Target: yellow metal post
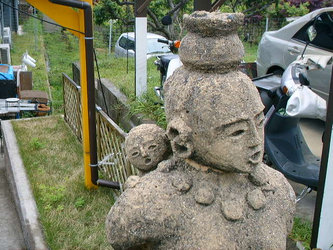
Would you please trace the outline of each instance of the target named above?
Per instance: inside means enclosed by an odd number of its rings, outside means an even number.
[[[83,140],[84,162],[85,182],[86,188],[97,188],[97,186],[92,183],[90,162],[90,151],[89,128],[88,104],[87,78],[86,59],[85,34],[79,34],[80,58],[80,68],[81,90],[82,124]],[[84,28],[84,17],[83,10],[80,10],[80,26]],[[91,5],[93,0],[88,0],[85,2],[90,2]]]
[[[76,10],[70,7],[60,5],[52,3],[47,0],[27,0],[27,2],[48,16],[62,26],[77,30],[81,32],[70,31],[79,38],[80,58],[80,63],[81,71],[80,69],[81,89],[82,128],[83,136],[84,165],[85,179],[85,184],[87,188],[97,188],[97,186],[93,184],[91,179],[90,156],[89,126],[88,109],[88,103],[87,78],[86,57],[85,34],[83,34],[85,30],[84,10]],[[88,3],[92,6],[92,0],[82,0]]]

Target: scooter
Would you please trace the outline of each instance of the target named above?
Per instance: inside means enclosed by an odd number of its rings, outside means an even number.
[[[320,97],[310,90],[310,84],[306,77],[309,70],[318,70],[324,66],[318,63],[318,56],[304,56],[307,44],[301,56],[287,68],[281,77],[272,74],[265,76],[253,79],[253,81],[259,91],[262,101],[265,106],[264,112],[265,116],[265,154],[264,161],[275,168],[291,180],[307,186],[298,197],[296,201],[301,200],[305,195],[313,190],[317,190],[319,178],[320,163],[320,159],[313,155],[305,140],[299,125],[300,118],[318,118],[325,119],[326,111],[326,102]],[[312,26],[308,29],[309,41],[315,37],[315,28]],[[296,95],[299,91],[310,93],[310,97],[305,95]],[[329,63],[330,58],[326,58],[326,63]]]
[[[160,85],[153,88],[156,94],[160,99],[163,103],[164,98],[163,87],[164,83],[172,74],[176,69],[182,66],[182,62],[180,60],[179,55],[176,54],[180,46],[180,42],[179,40],[173,41],[161,39],[158,39],[158,42],[166,44],[174,54],[169,55],[165,55],[159,56],[157,60],[153,63],[157,66],[157,68],[160,72]]]

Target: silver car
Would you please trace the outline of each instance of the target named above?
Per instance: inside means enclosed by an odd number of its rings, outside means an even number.
[[[306,32],[309,26],[313,25],[316,19],[317,37],[312,41],[311,41],[306,49],[305,54],[324,55],[333,56],[333,7],[329,7],[316,10],[297,19],[291,23],[276,31],[265,32],[258,47],[257,66],[258,76],[261,76],[270,73],[282,74],[289,64],[295,60],[303,51],[306,45],[309,40]],[[312,89],[318,94],[326,100],[328,100],[328,96],[332,69],[332,64],[328,64],[324,70],[315,70],[308,72],[308,76]]]
[[[128,56],[130,57],[134,57],[135,53],[135,33],[133,32],[128,32],[120,35],[115,45],[115,56],[118,57],[124,57]],[[172,54],[172,53],[167,45],[163,43],[161,43],[156,40],[161,39],[167,40],[166,38],[157,34],[151,33],[147,33],[147,59],[153,56],[158,56],[166,54]]]

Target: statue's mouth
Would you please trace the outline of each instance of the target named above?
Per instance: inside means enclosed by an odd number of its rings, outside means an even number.
[[[253,164],[256,164],[260,163],[262,159],[261,158],[261,151],[259,151],[255,153],[250,157],[249,162]]]
[[[152,160],[150,158],[146,158],[145,160],[145,164],[148,165],[150,164]]]

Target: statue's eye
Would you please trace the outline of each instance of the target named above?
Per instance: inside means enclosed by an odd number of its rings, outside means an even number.
[[[237,130],[232,133],[231,134],[232,137],[237,137],[243,135],[245,132],[245,130]]]
[[[220,135],[223,137],[227,137],[236,138],[246,133],[249,128],[248,129],[248,125],[247,121],[242,120],[240,121],[233,122],[229,124],[223,125],[215,129],[218,135]]]
[[[136,151],[132,153],[132,157],[136,157],[140,154],[138,153],[140,152]]]
[[[149,150],[153,150],[158,146],[155,144],[153,144],[149,146],[148,149]]]

